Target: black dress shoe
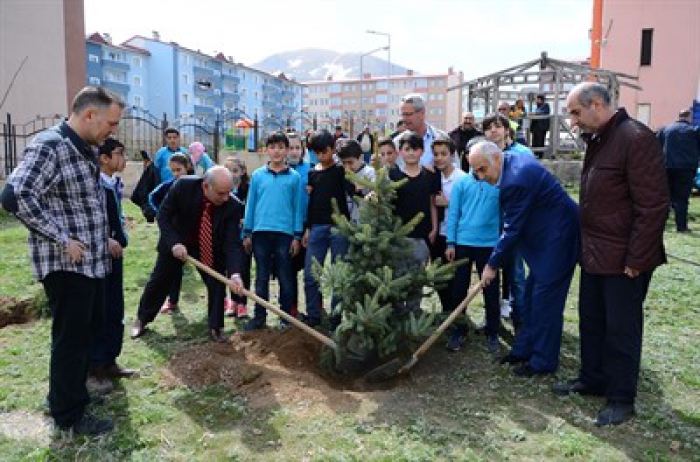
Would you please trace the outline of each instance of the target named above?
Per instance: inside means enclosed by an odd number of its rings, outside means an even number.
[[[227,340],[223,334],[222,330],[220,329],[211,329],[209,335],[210,339],[214,342],[221,343],[225,343]]]
[[[529,359],[523,358],[509,353],[501,358],[499,361],[500,364],[506,364],[515,365],[529,362]]]
[[[557,383],[552,386],[552,392],[563,397],[570,394],[578,394],[588,396],[603,396],[605,392],[600,388],[591,386],[581,381],[581,380],[577,378],[563,382]]]
[[[541,376],[548,375],[553,373],[553,371],[538,371],[533,369],[529,363],[519,365],[512,370],[514,376],[527,378],[537,376]]]
[[[142,336],[145,333],[146,329],[146,324],[141,321],[140,319],[136,319],[131,330],[130,334],[132,339],[135,339]]]
[[[108,366],[103,369],[102,373],[104,377],[117,379],[122,378],[128,378],[132,377],[137,374],[138,371],[134,369],[128,369],[121,366],[115,363],[114,365]]]
[[[112,420],[108,419],[100,419],[92,415],[85,413],[78,422],[68,427],[58,426],[61,431],[67,432],[71,432],[75,435],[96,436],[112,431],[114,427]]]
[[[598,414],[596,421],[596,426],[602,427],[605,426],[618,425],[624,423],[635,415],[635,409],[633,404],[629,403],[609,402]]]

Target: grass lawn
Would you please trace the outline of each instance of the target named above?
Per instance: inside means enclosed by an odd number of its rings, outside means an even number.
[[[700,282],[700,268],[670,257],[669,263],[656,271],[647,300],[643,363],[636,419],[618,428],[597,429],[592,420],[603,403],[599,398],[553,396],[549,390],[554,378],[515,379],[507,367],[494,364],[482,337],[470,336],[464,350],[449,355],[439,342],[408,376],[390,388],[368,391],[334,388],[313,380],[289,367],[272,371],[295,387],[259,386],[254,393],[244,387],[229,387],[226,382],[202,384],[173,382],[174,361],[205,349],[206,311],[203,286],[191,268],[184,278],[181,315],[157,317],[148,336],[135,341],[126,338],[120,363],[141,370],[139,379],[122,380],[103,405],[94,408],[99,415],[115,417],[116,431],[98,439],[53,440],[42,414],[42,403],[47,391],[50,319],[40,319],[24,325],[12,325],[0,330],[0,460],[338,460],[427,461],[442,460],[700,460]],[[35,298],[42,287],[32,281],[27,257],[26,232],[15,220],[0,213],[0,297]],[[155,259],[156,226],[143,223],[137,210],[128,203],[125,210],[135,221],[125,262],[126,325],[130,327],[143,286]],[[559,379],[575,376],[578,367],[577,288],[576,278],[567,304]],[[700,197],[692,198],[691,235],[676,234],[670,220],[665,239],[669,253],[700,263]],[[476,304],[469,314],[479,322],[482,310]],[[227,319],[227,334],[236,327]]]

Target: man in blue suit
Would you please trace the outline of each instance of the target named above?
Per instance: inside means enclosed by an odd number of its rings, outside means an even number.
[[[535,157],[504,154],[493,142],[483,141],[475,145],[470,152],[469,161],[473,172],[480,179],[498,187],[500,191],[500,203],[503,215],[504,230],[482,274],[482,284],[488,285],[516,246],[530,269],[525,288],[525,296],[522,315],[522,327],[518,332],[510,353],[500,361],[519,366],[512,370],[516,376],[528,377],[553,373],[558,368],[564,307],[580,248],[580,237],[577,205],[563,189],[555,177],[546,170]]]

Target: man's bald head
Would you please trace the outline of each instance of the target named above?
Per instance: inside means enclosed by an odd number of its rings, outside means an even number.
[[[500,177],[503,160],[503,154],[499,147],[493,142],[484,140],[477,143],[470,149],[468,159],[473,173],[480,180],[486,181],[492,185],[497,183]]]
[[[213,203],[218,206],[224,204],[229,198],[233,185],[233,179],[232,175],[228,169],[222,166],[215,166],[205,172],[203,185],[205,196]]]

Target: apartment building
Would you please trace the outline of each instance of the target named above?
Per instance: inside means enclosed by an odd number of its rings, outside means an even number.
[[[263,131],[285,128],[290,125],[302,131],[304,118],[302,112],[303,86],[286,78],[283,74],[276,76],[234,62],[233,58],[222,53],[211,55],[170,42],[162,41],[156,32],[153,37],[135,36],[119,45],[112,43],[108,34],[95,33],[89,36],[86,42],[87,66],[87,84],[100,84],[119,93],[129,105],[144,109],[159,118],[165,117],[169,120],[179,117],[194,117],[207,122],[244,117],[252,119],[257,118]]]
[[[410,70],[404,75],[388,77],[365,74],[362,79],[328,80],[304,82],[304,111],[321,127],[328,127],[338,124],[342,125],[345,131],[354,135],[362,130],[363,124],[369,124],[373,129],[386,132],[393,131],[401,118],[400,111],[400,102],[402,97],[410,93],[420,93],[426,102],[426,119],[432,125],[443,130],[449,130],[459,125],[462,102],[461,89],[447,93],[447,88],[460,84],[464,76],[450,68],[447,74],[419,75]]]
[[[631,1],[625,0],[595,0],[592,33],[592,65],[637,77],[641,91],[623,86],[618,103],[627,109],[628,113],[655,130],[676,120],[680,109],[694,107],[696,121],[700,121],[700,30],[700,1],[677,1],[663,2],[648,0]]]

